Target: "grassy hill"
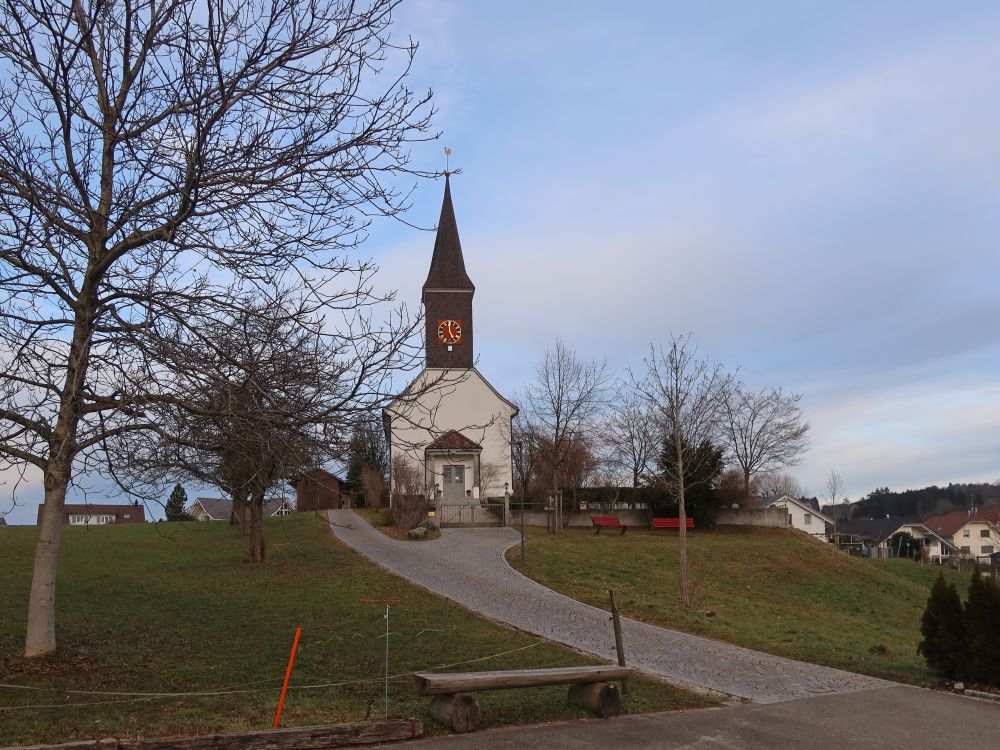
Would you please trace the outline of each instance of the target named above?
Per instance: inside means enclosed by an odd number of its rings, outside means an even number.
[[[593,534],[590,530],[570,529],[558,536],[531,529],[526,563],[521,565],[517,548],[507,554],[511,563],[525,574],[572,597],[599,606],[607,606],[608,589],[615,589],[622,612],[635,619],[788,657],[910,683],[930,682],[934,679],[916,650],[920,640],[919,623],[931,586],[939,571],[907,560],[874,561],[851,558],[798,532],[778,529],[723,528],[696,531],[689,536],[689,567],[695,598],[694,611],[679,607],[677,533],[630,530],[625,536]],[[970,576],[946,570],[946,577],[957,582],[963,595]]]
[[[489,622],[386,573],[331,540],[319,518],[305,515],[268,520],[269,561],[256,567],[245,563],[245,540],[237,538],[226,524],[167,524],[64,529],[57,590],[59,652],[52,658],[28,663],[20,658],[36,532],[35,528],[0,528],[0,682],[38,688],[32,691],[0,687],[0,746],[112,736],[126,737],[184,735],[270,727],[296,626],[303,632],[282,725],[288,726],[359,720],[384,714],[384,599],[399,600],[390,610],[390,714],[421,717],[430,730],[438,731],[427,713],[428,700],[416,696],[410,672],[453,664],[460,670],[523,668],[595,663],[579,654]],[[482,694],[483,715],[488,724],[515,723],[581,715],[566,705],[564,687]],[[649,679],[631,680],[625,708],[634,711],[708,704],[713,702]],[[219,691],[218,695],[147,697],[114,693]]]

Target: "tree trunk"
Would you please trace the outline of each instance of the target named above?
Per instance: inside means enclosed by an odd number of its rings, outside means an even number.
[[[247,528],[247,505],[246,500],[240,497],[232,496],[232,507],[230,519],[230,526],[238,526],[239,536],[245,536]]]
[[[683,442],[679,430],[675,430],[675,443],[677,454],[679,539],[679,579],[681,604],[685,608],[691,608],[691,603],[688,578],[687,561],[686,517]]]
[[[618,686],[613,683],[598,682],[586,684],[576,684],[569,686],[568,701],[573,704],[581,707],[600,718],[605,718],[620,715],[622,707],[622,697]]]
[[[743,497],[744,507],[750,507],[751,503],[750,501],[751,497],[750,492],[750,472],[749,468],[744,468],[743,471],[744,485],[743,490],[744,488]]]
[[[464,733],[476,731],[479,727],[481,722],[480,708],[475,696],[460,693],[458,694],[436,695],[431,702],[430,713],[434,718],[457,733]]]
[[[62,519],[68,480],[63,471],[50,467],[45,473],[44,500],[29,599],[26,638],[24,655],[28,658],[42,656],[56,650],[55,625],[55,593],[59,546],[62,526]]]
[[[60,395],[60,407],[49,445],[48,460],[44,470],[44,499],[29,599],[25,644],[25,657],[29,658],[41,656],[55,651],[55,593],[59,547],[66,494],[71,479],[73,462],[76,455],[76,438],[82,409],[81,396],[88,367],[93,331],[93,317],[97,303],[92,284],[87,281],[83,289],[67,362],[66,376]]]
[[[249,555],[251,563],[259,563],[264,561],[265,557],[265,542],[263,532],[263,495],[252,499],[250,506],[250,530]]]

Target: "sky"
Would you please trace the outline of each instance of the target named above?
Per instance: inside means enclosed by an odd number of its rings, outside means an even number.
[[[676,333],[692,333],[704,355],[733,369],[752,387],[777,386],[800,394],[811,429],[810,449],[791,472],[811,494],[822,495],[831,467],[843,477],[847,495],[855,500],[879,486],[901,489],[952,482],[1000,480],[1000,43],[1000,5],[993,2],[558,2],[403,0],[393,33],[420,42],[409,83],[415,90],[433,89],[439,140],[412,147],[415,167],[441,170],[445,144],[452,149],[452,192],[468,272],[477,287],[474,306],[478,368],[502,392],[510,394],[530,381],[544,349],[559,336],[583,358],[606,359],[613,372],[640,367],[646,347]],[[363,250],[381,265],[377,283],[416,308],[433,246],[433,233],[388,221],[375,224]],[[430,230],[438,219],[443,183],[419,182],[407,221]],[[33,522],[38,483],[25,489],[11,522]]]

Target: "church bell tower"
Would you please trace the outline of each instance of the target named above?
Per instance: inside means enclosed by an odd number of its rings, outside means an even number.
[[[425,330],[426,364],[427,368],[471,369],[474,365],[472,304],[475,288],[466,271],[451,197],[449,176],[446,172],[445,192],[429,272],[423,287],[422,296],[426,319]]]

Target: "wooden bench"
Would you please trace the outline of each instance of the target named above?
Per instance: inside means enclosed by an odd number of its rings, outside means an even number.
[[[627,679],[633,672],[632,668],[613,665],[463,673],[437,673],[421,672],[413,675],[419,694],[434,696],[430,709],[432,716],[459,733],[475,731],[480,726],[480,713],[478,701],[469,693],[478,691],[558,685],[570,685],[568,700],[603,718],[616,715],[621,712],[621,690],[610,681]]]
[[[651,529],[680,529],[680,518],[653,518],[651,522]],[[694,521],[692,517],[686,517],[685,527],[688,529],[694,529]]]
[[[593,525],[596,529],[595,534],[600,534],[602,528],[621,528],[620,534],[626,533],[628,527],[621,524],[620,520],[616,517],[591,516],[591,518]]]

